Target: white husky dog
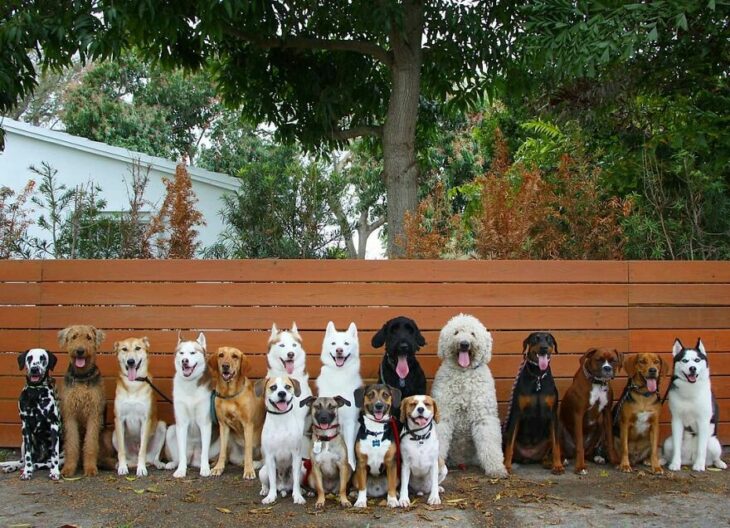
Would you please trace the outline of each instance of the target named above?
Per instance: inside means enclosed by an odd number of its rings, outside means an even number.
[[[670,461],[668,469],[672,471],[680,470],[682,464],[692,464],[693,471],[704,471],[707,463],[723,470],[728,466],[720,459],[722,449],[716,434],[717,412],[717,404],[711,390],[710,375],[705,347],[700,338],[694,348],[685,348],[679,339],[675,339],[673,347],[674,370],[671,384],[668,391],[669,405],[672,417],[672,435],[667,438],[663,446],[663,459]]]
[[[211,385],[211,377],[206,365],[206,339],[201,331],[196,341],[182,341],[179,335],[175,356],[175,375],[173,381],[173,402],[176,424],[167,429],[167,455],[173,461],[165,467],[172,469],[176,463],[178,467],[172,476],[183,479],[186,475],[189,458],[195,458],[197,449],[188,450],[188,444],[193,445],[200,443],[199,459],[200,475],[206,477],[211,475],[209,461],[211,457],[211,441],[212,421],[210,413]]]
[[[267,378],[273,378],[286,376],[297,381],[300,387],[300,394],[296,397],[293,411],[297,417],[296,424],[303,424],[303,430],[298,433],[302,436],[302,453],[309,453],[311,441],[303,434],[309,432],[311,423],[308,406],[300,407],[299,403],[304,399],[312,395],[309,383],[309,377],[306,371],[306,353],[303,347],[302,340],[294,321],[290,330],[279,330],[275,324],[272,325],[271,335],[268,342],[269,348],[267,356],[268,367]]]
[[[344,332],[338,332],[333,322],[329,321],[323,341],[321,356],[322,366],[317,382],[318,393],[319,397],[331,397],[340,396],[354,403],[354,393],[361,385],[359,345],[357,328],[354,322],[350,324],[348,330]],[[348,460],[354,472],[356,464],[355,447],[358,425],[359,410],[355,405],[347,407],[341,407],[338,411],[340,426],[347,449]]]

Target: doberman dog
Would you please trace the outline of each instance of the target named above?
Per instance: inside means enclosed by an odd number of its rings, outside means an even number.
[[[524,359],[514,384],[508,418],[505,424],[504,439],[504,462],[506,469],[511,472],[512,460],[522,462],[544,462],[551,467],[554,474],[562,474],[564,470],[558,438],[558,391],[550,369],[551,356],[558,353],[558,345],[553,335],[547,332],[533,332],[523,342],[523,353]],[[552,451],[552,463],[548,462]]]

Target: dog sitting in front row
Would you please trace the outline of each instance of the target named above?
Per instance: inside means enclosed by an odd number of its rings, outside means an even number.
[[[523,342],[524,361],[515,381],[503,438],[504,446],[504,463],[508,472],[512,471],[513,460],[521,462],[549,462],[550,454],[552,459],[551,467],[554,474],[562,474],[564,470],[560,450],[558,432],[558,391],[550,367],[551,356],[558,353],[557,343],[552,334],[545,332],[533,332]]]
[[[26,369],[26,383],[19,397],[19,408],[22,430],[21,460],[2,464],[5,472],[15,471],[22,468],[21,479],[29,481],[35,469],[49,468],[49,479],[58,480],[60,476],[61,426],[59,407],[53,379],[50,374],[57,362],[56,355],[44,349],[35,348],[18,355],[18,363],[20,370]]]
[[[355,448],[357,460],[353,484],[358,493],[355,508],[367,508],[367,495],[379,497],[387,494],[387,506],[398,507],[397,495],[398,469],[396,436],[398,432],[395,424],[391,417],[391,410],[400,406],[400,391],[383,384],[374,384],[355,390],[355,402],[357,407],[361,409],[360,424]]]
[[[401,480],[399,506],[406,508],[410,506],[409,490],[413,490],[418,496],[428,494],[428,505],[437,505],[441,504],[439,484],[445,479],[447,472],[446,464],[440,457],[440,449],[437,431],[434,426],[440,419],[437,403],[429,396],[423,395],[407,397],[401,402],[400,417],[404,424],[400,437],[401,465]]]
[[[278,376],[259,380],[254,387],[256,398],[264,397],[266,415],[261,436],[261,448],[264,459],[264,464],[259,473],[261,485],[262,504],[270,504],[276,501],[278,490],[283,498],[291,490],[294,504],[306,504],[301,492],[302,455],[301,450],[304,424],[300,414],[293,409],[301,393],[300,384],[296,379],[285,376]]]
[[[316,508],[323,508],[325,504],[325,493],[338,493],[341,506],[348,507],[352,506],[347,496],[347,488],[350,480],[351,470],[348,458],[348,451],[339,420],[339,411],[342,406],[351,406],[351,402],[341,396],[315,398],[311,396],[301,401],[300,406],[309,405],[312,422],[312,446],[309,456],[312,463],[312,469],[308,477],[308,486],[317,492]]]

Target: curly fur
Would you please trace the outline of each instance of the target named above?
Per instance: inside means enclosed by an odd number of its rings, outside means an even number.
[[[498,411],[494,379],[487,365],[492,357],[492,336],[480,321],[471,315],[459,314],[451,319],[441,330],[438,345],[438,355],[442,361],[434,379],[432,395],[437,402],[441,411],[441,421],[438,425],[441,457],[457,464],[477,462],[490,477],[507,477],[507,472],[503,464],[502,435]],[[470,361],[467,367],[460,366],[458,360],[461,342],[468,343]]]

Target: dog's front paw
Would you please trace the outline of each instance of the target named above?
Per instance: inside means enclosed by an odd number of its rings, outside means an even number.
[[[128,467],[126,463],[122,464],[118,464],[117,472],[119,476],[123,476],[128,475],[129,472]]]
[[[705,470],[705,465],[703,464],[694,463],[692,467],[692,470],[698,472],[704,472]]]
[[[324,497],[320,499],[318,498],[315,503],[315,508],[319,510],[324,508],[325,504],[325,499]]]
[[[259,493],[260,496],[264,496],[268,495],[269,491],[269,487],[267,486],[262,485],[261,489]]]
[[[58,469],[52,469],[49,474],[49,478],[54,481],[58,481],[60,478],[60,473]]]
[[[723,469],[721,470],[727,469],[727,465],[725,462],[718,458],[714,463],[714,465],[716,468]]]
[[[178,467],[178,463],[172,461],[164,464],[164,469],[167,470],[172,470]]]
[[[277,498],[276,492],[272,492],[274,493],[268,493],[264,499],[262,499],[262,504],[266,505],[271,504],[275,502]]]
[[[397,508],[399,504],[398,499],[394,496],[388,496],[387,499],[387,506],[391,508]]]
[[[69,478],[73,477],[76,471],[76,468],[72,468],[67,466],[64,466],[61,472],[61,475],[65,478]]]
[[[365,498],[358,498],[354,505],[355,508],[367,508],[367,499]]]
[[[173,473],[173,477],[178,479],[185,478],[187,473],[186,468],[179,468]]]
[[[630,473],[633,471],[629,463],[623,463],[618,466],[619,471],[623,472],[624,473]]]
[[[441,501],[440,497],[438,493],[434,493],[430,494],[426,502],[430,505],[440,505]]]
[[[144,477],[148,475],[147,467],[143,464],[141,464],[137,466],[136,475],[139,477]]]
[[[409,497],[405,495],[400,498],[397,505],[403,508],[409,508],[411,504]]]
[[[252,468],[250,469],[244,469],[243,475],[243,479],[246,480],[252,480],[256,479],[256,474],[255,470]]]
[[[584,465],[576,465],[574,472],[579,475],[586,475],[588,474],[587,467]]]
[[[671,471],[680,471],[681,469],[681,462],[675,463],[673,462],[669,464],[668,469]]]
[[[168,469],[166,464],[159,460],[155,460],[153,463],[153,465],[157,468],[155,469],[161,470]]]
[[[88,477],[92,477],[97,476],[98,472],[98,468],[95,466],[92,466],[84,468],[84,476]]]
[[[655,466],[657,467],[652,467],[652,470],[653,474],[658,475],[662,475],[664,472],[662,467],[660,466]]]
[[[200,471],[200,476],[203,477],[208,477],[211,475],[211,471],[209,467],[207,467],[201,466]]]
[[[222,475],[224,471],[223,467],[216,466],[211,469],[210,475],[215,477],[220,476]]]
[[[556,475],[560,475],[564,474],[565,470],[564,466],[561,464],[557,464],[553,466],[551,470],[552,474]]]
[[[502,467],[501,468],[497,468],[489,470],[486,470],[485,473],[488,477],[493,478],[507,478],[509,477],[509,473],[507,472],[506,468]]]
[[[340,505],[343,507],[348,508],[352,507],[352,503],[347,499],[348,498],[344,496],[340,498]]]
[[[25,469],[21,472],[20,476],[20,480],[30,480],[32,477],[33,471],[31,470]]]
[[[297,493],[293,493],[292,496],[294,503],[300,505],[306,504],[306,500],[302,495],[301,493],[295,494]]]

